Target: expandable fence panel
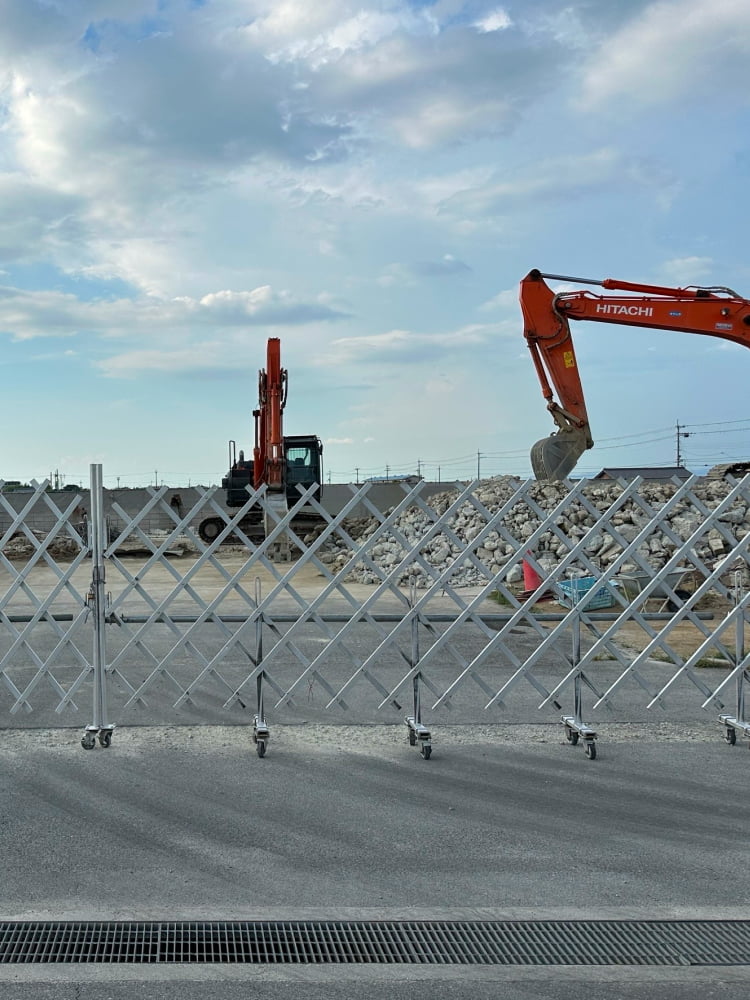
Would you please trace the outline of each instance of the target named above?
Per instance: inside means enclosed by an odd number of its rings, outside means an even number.
[[[562,709],[568,738],[593,750],[597,732],[583,721],[583,712],[608,707],[626,721],[688,697],[696,711],[720,714],[727,733],[750,735],[743,716],[750,532],[750,478],[709,483],[696,478],[657,487],[642,482],[541,484],[508,478],[457,485],[439,494],[426,495],[424,484],[406,485],[397,505],[381,512],[370,498],[370,486],[350,486],[350,499],[335,516],[308,489],[288,512],[263,490],[249,493],[244,508],[228,514],[216,488],[191,491],[194,504],[174,503],[174,491],[154,487],[136,514],[103,496],[101,466],[92,466],[89,494],[50,494],[47,483],[36,484],[19,510],[0,492],[0,567],[5,581],[0,601],[0,714],[19,721],[33,711],[35,725],[91,720],[84,740],[108,745],[115,723],[251,722],[261,754],[268,740],[268,721],[407,721],[409,740],[429,757],[431,723],[560,719]],[[210,543],[203,540],[199,525],[211,517],[220,530]],[[693,637],[690,654],[683,654],[685,633]]]

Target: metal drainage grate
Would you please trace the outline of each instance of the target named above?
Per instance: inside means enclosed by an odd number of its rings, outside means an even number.
[[[750,921],[582,921],[340,921],[124,922],[0,922],[0,963],[284,963],[564,965],[750,965]]]

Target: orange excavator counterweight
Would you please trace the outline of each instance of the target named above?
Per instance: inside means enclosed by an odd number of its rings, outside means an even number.
[[[599,281],[543,273],[533,269],[520,283],[520,302],[524,320],[524,332],[549,411],[559,430],[535,443],[530,453],[534,476],[540,480],[561,480],[568,476],[585,450],[594,446],[570,328],[570,320],[581,320],[686,332],[715,337],[750,347],[750,302],[726,287],[701,287],[673,288],[608,279]],[[608,290],[633,293],[626,295],[599,295],[586,290],[554,292],[544,279],[596,285]]]

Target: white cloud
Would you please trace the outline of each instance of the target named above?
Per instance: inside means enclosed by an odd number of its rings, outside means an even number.
[[[344,314],[324,303],[298,300],[286,292],[276,293],[268,286],[248,292],[223,291],[209,294],[198,300],[188,297],[161,299],[154,297],[126,299],[83,301],[72,294],[53,291],[30,291],[0,286],[0,331],[20,341],[43,337],[68,336],[85,333],[107,338],[166,337],[187,329],[197,330],[208,326],[217,331],[253,327],[296,326],[342,319]]]
[[[511,26],[512,22],[507,12],[502,8],[497,8],[485,14],[480,20],[476,21],[474,26],[483,33],[504,30]]]
[[[522,112],[542,89],[554,87],[555,75],[566,56],[564,49],[546,45],[527,47],[517,38],[518,48],[502,46],[498,31],[477,32],[468,24],[449,23],[437,33],[401,30],[319,67],[309,75],[307,96],[316,104],[324,103],[354,124],[355,134],[371,141],[379,136],[411,149],[420,149],[468,140],[476,135],[503,135],[516,126]]]
[[[506,311],[518,309],[519,301],[519,293],[517,288],[503,290],[479,306],[480,311],[491,311],[498,310]]]
[[[481,219],[518,210],[519,206],[566,200],[589,195],[598,190],[622,191],[624,187],[635,188],[653,186],[663,189],[671,183],[671,177],[645,170],[641,161],[611,146],[582,153],[550,158],[541,163],[531,164],[528,169],[505,174],[499,170],[484,183],[478,183],[450,195],[439,205],[439,210],[446,214],[474,219]]]
[[[711,257],[691,256],[675,258],[664,262],[661,267],[661,271],[664,275],[666,280],[675,286],[684,287],[688,285],[697,285],[709,278],[713,270],[714,263]]]
[[[685,94],[693,94],[700,98],[722,92],[727,99],[746,102],[750,77],[748,58],[750,54],[750,7],[745,0],[714,0],[709,5],[702,0],[663,0],[651,4],[596,48],[584,71],[581,100],[585,107],[599,107],[625,95],[627,101],[625,112],[632,103],[654,104],[672,101]]]
[[[234,360],[225,352],[217,351],[215,341],[208,341],[183,349],[162,350],[146,349],[125,352],[95,363],[96,367],[104,374],[111,377],[132,377],[148,372],[158,372],[176,374],[218,369],[222,368],[231,372],[236,366]]]
[[[64,249],[71,240],[83,239],[88,234],[85,226],[75,219],[85,204],[81,198],[56,191],[18,172],[0,174],[0,207],[2,211],[2,226],[0,230],[0,262],[14,262],[37,259],[45,252],[53,254]]]
[[[391,116],[391,131],[403,145],[416,150],[422,150],[462,137],[492,133],[502,133],[516,123],[516,115],[513,106],[505,97],[488,95],[480,98],[457,91],[444,97],[434,98],[425,95],[421,100],[408,104],[401,113],[397,112]]]
[[[454,352],[460,352],[473,345],[480,345],[497,333],[497,326],[474,324],[444,333],[426,334],[396,329],[385,333],[349,338],[339,338],[331,342],[332,355],[320,358],[320,364],[332,363],[335,358],[341,363],[363,363],[367,365],[386,362],[393,363],[416,362]]]
[[[288,0],[268,7],[244,29],[245,35],[274,63],[302,63],[313,71],[346,55],[375,47],[384,40],[396,35],[434,35],[437,27],[429,9],[414,10],[408,4],[388,3],[373,3],[354,11],[338,2],[309,3]]]

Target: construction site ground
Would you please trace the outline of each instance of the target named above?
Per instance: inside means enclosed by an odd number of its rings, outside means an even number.
[[[459,920],[746,919],[748,887],[745,835],[750,815],[745,796],[748,749],[725,744],[715,713],[701,712],[696,690],[686,683],[669,698],[669,711],[648,711],[630,687],[612,717],[602,716],[595,762],[565,740],[558,710],[538,711],[539,693],[521,683],[503,711],[485,712],[480,703],[457,700],[454,713],[434,713],[433,754],[427,762],[408,741],[401,710],[358,725],[356,699],[350,714],[325,710],[322,699],[304,697],[295,711],[269,713],[271,738],[267,755],[259,760],[250,741],[252,711],[174,711],[172,690],[150,692],[148,711],[111,716],[117,726],[110,749],[81,750],[79,730],[89,721],[90,704],[82,700],[78,712],[56,716],[52,694],[40,711],[9,716],[7,694],[0,691],[0,770],[5,806],[2,817],[3,892],[0,918],[8,920]],[[747,984],[748,966],[450,966],[66,965],[0,966],[0,996],[10,998],[99,996],[203,1000],[210,996],[403,1000],[424,992],[437,999],[489,1000],[499,995],[551,1000],[594,994],[603,1000],[708,1000]],[[328,582],[313,565],[295,572],[294,586],[308,601]],[[145,573],[145,582],[155,597],[168,595],[175,579],[163,565]],[[219,571],[207,568],[197,586],[204,599],[224,587]],[[537,669],[545,684],[560,676],[565,664],[551,656]],[[262,568],[244,582],[268,594],[276,581]],[[594,665],[597,684],[617,675],[621,665],[600,661]],[[40,594],[55,578],[45,566],[30,576]],[[509,639],[530,650],[539,637],[526,627]],[[238,572],[245,559],[230,551],[220,557],[226,570]],[[476,649],[476,628],[456,638],[468,656]],[[668,678],[673,665],[653,662],[648,676]],[[706,667],[706,683],[716,685],[727,669]],[[354,583],[347,588],[362,601],[374,588]],[[76,573],[76,584],[85,593],[91,564]],[[486,672],[507,676],[507,664],[499,658]],[[141,574],[146,560],[131,558],[127,572]],[[683,654],[696,642],[685,625]],[[179,572],[189,571],[191,559],[177,557]],[[113,569],[106,583],[116,592],[120,584]],[[291,609],[295,601],[286,594],[277,606]]]

